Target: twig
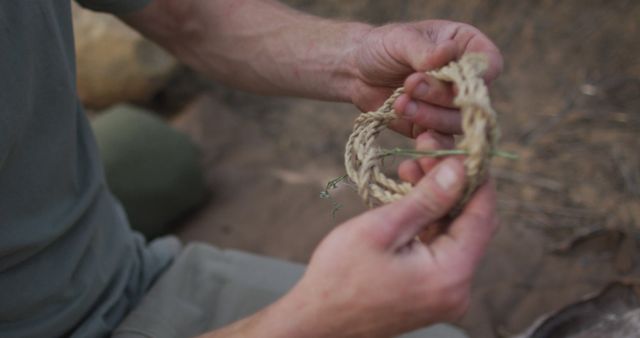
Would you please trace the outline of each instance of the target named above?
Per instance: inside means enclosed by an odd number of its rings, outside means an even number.
[[[640,197],[640,177],[637,173],[633,168],[629,169],[630,166],[625,164],[625,159],[623,154],[618,149],[614,148],[614,150],[611,154],[611,157],[615,166],[619,173],[624,183],[624,187],[632,196],[636,197]]]
[[[335,221],[335,216],[338,210],[342,209],[342,205],[335,200],[329,191],[337,188],[337,184],[347,179],[348,175],[346,174],[331,180],[326,185],[324,190],[320,192],[320,199],[327,199],[331,201],[332,205],[332,217]]]
[[[568,100],[563,108],[550,118],[546,118],[541,122],[523,134],[522,139],[524,144],[529,145],[534,143],[543,135],[547,133],[557,126],[575,106],[576,102],[576,94],[573,94]]]
[[[536,213],[542,213],[553,216],[573,218],[589,218],[598,217],[597,213],[591,210],[583,208],[561,207],[551,206],[533,203],[531,202],[508,199],[497,199],[500,206],[509,208],[521,207],[528,211]]]
[[[492,175],[496,178],[519,183],[523,183],[556,192],[563,190],[563,184],[555,180],[543,177],[531,175],[495,168],[491,170]]]
[[[466,150],[456,149],[423,151],[410,149],[396,148],[387,150],[380,150],[379,156],[383,158],[389,156],[402,155],[414,157],[422,157],[424,156],[437,158],[438,157],[442,157],[454,155],[466,155],[469,153]],[[518,155],[509,152],[497,150],[492,152],[493,156],[501,157],[513,160],[519,159]]]

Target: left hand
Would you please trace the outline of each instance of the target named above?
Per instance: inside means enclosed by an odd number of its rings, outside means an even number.
[[[461,130],[459,111],[452,106],[454,91],[452,86],[426,76],[423,72],[439,68],[469,52],[477,52],[485,54],[489,60],[489,67],[484,76],[488,84],[501,73],[503,61],[500,52],[493,42],[475,27],[462,23],[440,20],[428,20],[414,23],[392,24],[374,28],[364,35],[361,42],[352,53],[352,62],[358,76],[351,89],[351,100],[361,111],[371,111],[377,109],[397,87],[404,85],[407,92],[399,97],[394,106],[401,119],[395,121],[391,127],[398,132],[413,138],[429,128],[445,134],[459,134]]]

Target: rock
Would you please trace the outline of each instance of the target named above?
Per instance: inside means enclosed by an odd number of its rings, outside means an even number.
[[[178,65],[176,59],[167,52],[145,38],[112,15],[98,13],[87,10],[73,3],[73,17],[77,62],[77,83],[79,96],[83,104],[89,109],[102,109],[117,103],[126,101],[141,102],[149,100],[156,91],[164,85]]]
[[[558,311],[541,318],[524,333],[512,338],[550,338],[555,337],[578,338],[636,338],[640,329],[640,296],[638,292],[638,282],[631,280],[626,281],[616,281],[609,284],[599,294],[586,297],[582,300],[566,306]]]

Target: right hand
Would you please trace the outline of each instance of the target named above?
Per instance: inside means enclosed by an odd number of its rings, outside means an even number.
[[[416,161],[415,166],[406,165],[402,176],[416,179],[423,175],[409,195],[398,201],[367,212],[339,226],[326,237],[313,254],[307,272],[295,288],[276,305],[288,309],[290,325],[296,326],[295,335],[309,337],[387,337],[438,322],[455,320],[463,314],[468,306],[472,276],[497,226],[495,211],[495,192],[492,183],[486,183],[478,190],[460,215],[452,221],[446,232],[426,245],[414,239],[427,228],[433,226],[446,215],[460,197],[464,186],[464,168],[459,158],[448,158],[443,160]],[[418,139],[420,145],[439,143],[428,133]]]

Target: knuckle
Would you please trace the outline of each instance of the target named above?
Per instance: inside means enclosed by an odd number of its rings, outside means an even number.
[[[466,23],[459,23],[459,25],[457,29],[457,35],[468,36],[479,35],[484,36],[484,35],[481,30],[474,26],[470,24]]]
[[[431,184],[429,189],[425,189],[421,188],[417,189],[414,189],[415,193],[414,201],[417,203],[419,208],[425,213],[432,215],[439,215],[444,213],[447,205],[448,195],[438,187],[434,184]]]

